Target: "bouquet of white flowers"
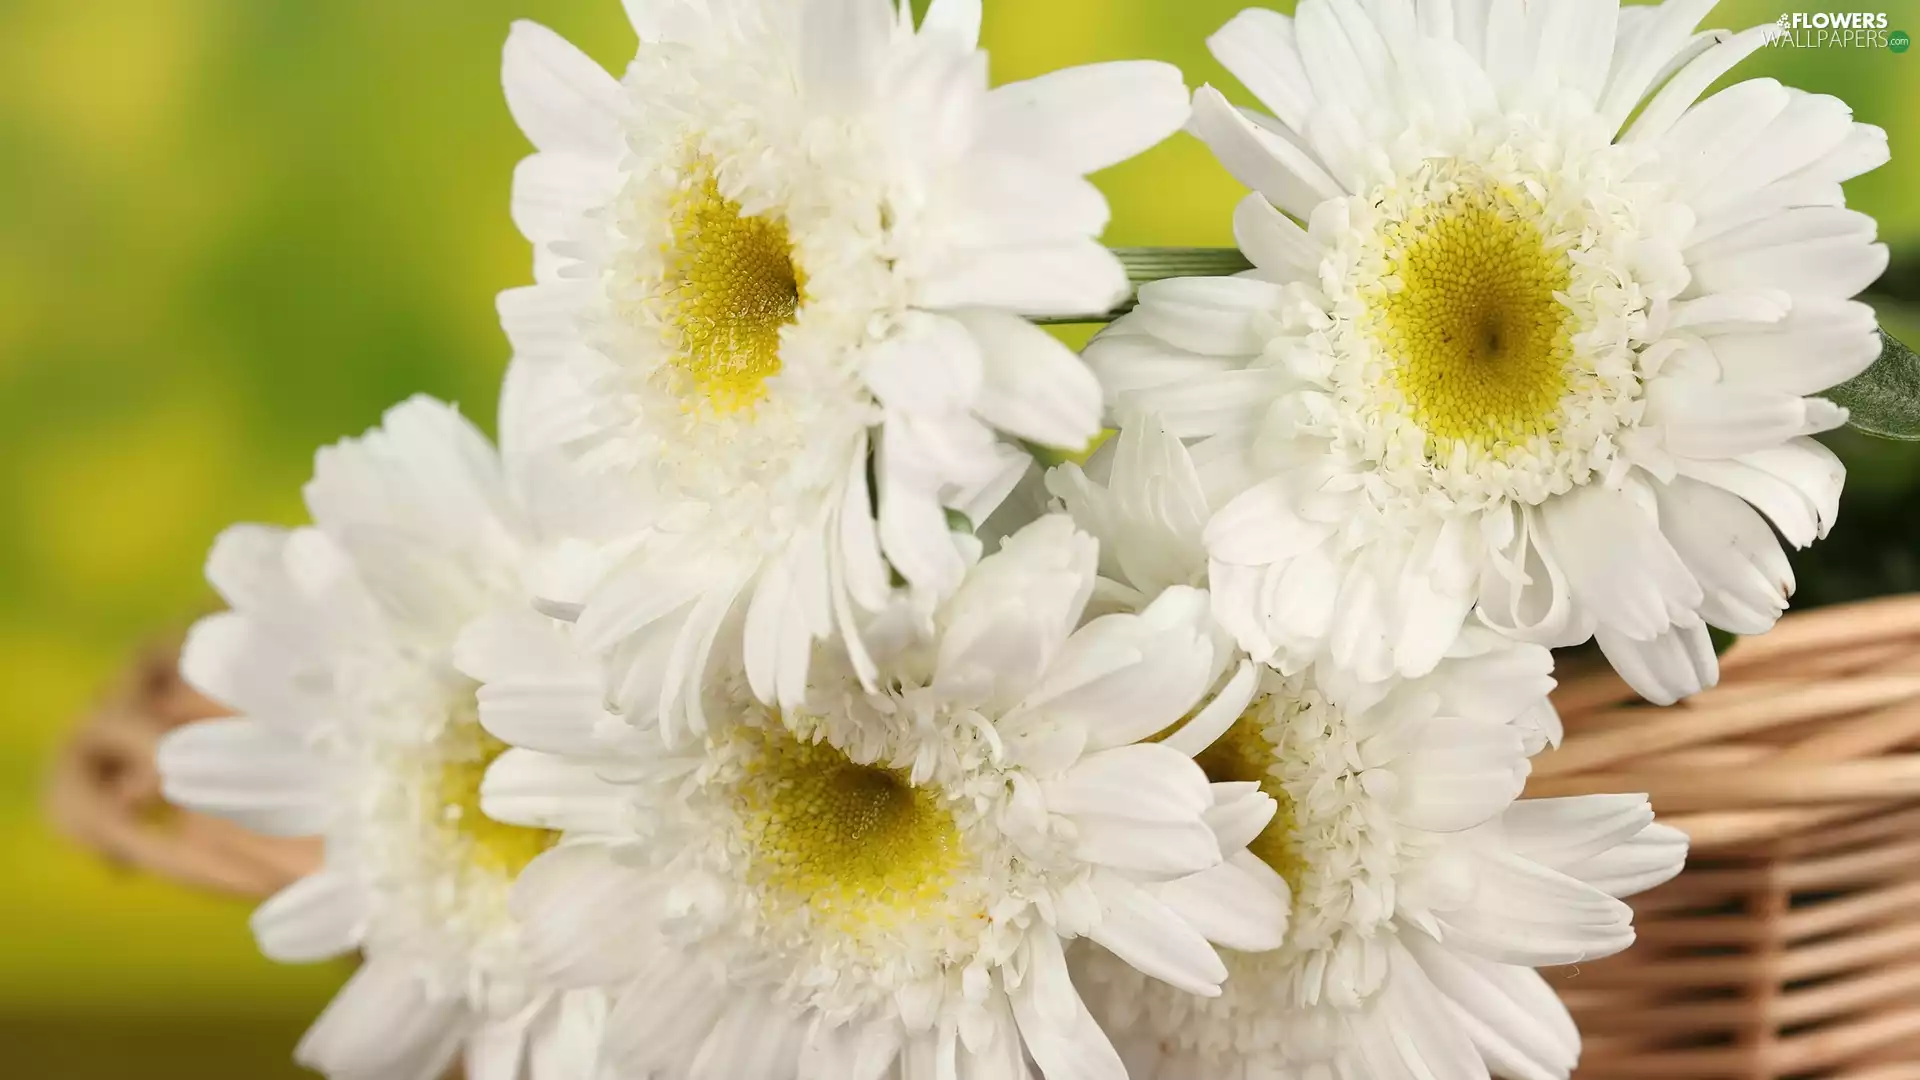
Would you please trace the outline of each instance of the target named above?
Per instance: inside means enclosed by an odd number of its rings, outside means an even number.
[[[1536,968],[1608,956],[1634,941],[1628,897],[1678,873],[1688,844],[1635,794],[1519,799],[1531,756],[1559,740],[1550,649],[1591,640],[1648,701],[1669,704],[1716,682],[1712,629],[1758,635],[1785,610],[1794,582],[1780,542],[1809,545],[1832,524],[1845,472],[1813,435],[1843,425],[1911,432],[1915,362],[1854,299],[1888,264],[1872,219],[1846,208],[1839,183],[1887,161],[1887,139],[1837,100],[1758,79],[1701,96],[1771,31],[1694,31],[1712,0],[1302,0],[1294,17],[1249,9],[1209,39],[1214,53],[1269,111],[1248,112],[1158,62],[1100,64],[990,88],[976,0],[933,0],[923,19],[892,0],[626,0],[640,48],[618,80],[541,26],[517,25],[505,45],[505,99],[537,151],[516,170],[511,213],[533,246],[533,281],[498,304],[512,348],[496,449],[451,406],[416,398],[317,458],[306,529],[235,526],[214,547],[207,574],[231,607],[193,629],[181,665],[191,683],[244,715],[180,728],[159,749],[168,797],[270,834],[324,837],[324,863],[255,913],[261,949],[290,962],[361,950],[366,961],[298,1047],[299,1060],[337,1080],[430,1080],[462,1057],[471,1080],[1538,1080],[1569,1076],[1580,1037]],[[1252,191],[1233,214],[1238,251],[1105,249],[1106,201],[1085,178],[1186,128]],[[1035,322],[1112,321],[1079,356]]]

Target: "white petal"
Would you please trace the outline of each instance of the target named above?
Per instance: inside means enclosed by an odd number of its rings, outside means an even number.
[[[473,1022],[461,998],[432,996],[409,961],[376,957],[363,965],[349,980],[299,1042],[294,1055],[298,1063],[332,1077],[378,1077],[382,1080],[435,1080],[452,1061]]]
[[[1702,92],[1722,75],[1765,43],[1773,28],[1769,25],[1748,29],[1708,48],[1684,66],[1656,93],[1620,140],[1626,142],[1656,139],[1665,134],[1694,103]]]
[[[978,46],[982,16],[982,0],[931,0],[920,26],[920,33],[943,35],[965,48],[972,49]]]
[[[1467,520],[1456,518],[1420,536],[1401,568],[1399,589],[1393,594],[1390,619],[1399,628],[1393,646],[1393,661],[1396,672],[1417,677],[1432,671],[1456,639],[1477,599],[1473,587],[1480,559],[1472,544],[1475,534]]]
[[[1238,786],[1231,784],[1214,784],[1216,804],[1205,813],[1204,820],[1215,835],[1221,851],[1235,857],[1269,825],[1279,809],[1276,802],[1253,785],[1251,790],[1232,795],[1225,794],[1221,789]]]
[[[240,524],[226,528],[217,536],[206,561],[206,579],[231,607],[262,623],[288,645],[310,641],[316,628],[304,622],[305,597],[291,575],[288,564],[296,531],[264,525]]]
[[[665,946],[654,941],[661,906],[646,877],[618,862],[613,849],[596,844],[568,843],[540,854],[524,868],[514,883],[510,909],[521,925],[522,947],[528,963],[540,974],[562,986],[587,988],[614,985],[633,975],[652,951]]]
[[[491,1019],[481,1022],[465,1042],[463,1058],[463,1080],[521,1080],[527,1056],[528,1022],[533,1018],[523,1013],[503,1019]]]
[[[1177,352],[1162,344],[1163,355],[1193,357],[1196,362],[1164,364],[1156,374],[1184,376],[1179,382],[1162,382],[1149,388],[1123,389],[1114,380],[1113,353],[1102,358],[1109,363],[1100,370],[1118,414],[1153,413],[1170,434],[1183,439],[1249,433],[1281,391],[1298,381],[1281,368],[1234,368],[1231,360],[1213,361],[1223,366],[1211,371],[1198,354]],[[1129,375],[1145,374],[1137,367]]]
[[[1519,800],[1501,815],[1501,833],[1516,853],[1562,873],[1635,837],[1653,822],[1653,812],[1645,794],[1611,794]]]
[[[1085,360],[1098,376],[1110,403],[1128,395],[1149,395],[1155,391],[1177,387],[1188,379],[1237,370],[1242,365],[1234,360],[1201,356],[1178,348],[1138,331],[1130,312],[1096,335],[1085,348]],[[1148,403],[1136,411],[1157,414],[1160,410]]]
[[[1680,830],[1656,822],[1648,825],[1628,841],[1593,856],[1560,867],[1563,872],[1613,896],[1626,897],[1648,890],[1675,877],[1683,869],[1689,845],[1688,837]]]
[[[1667,450],[1679,457],[1702,459],[1730,458],[1776,446],[1796,437],[1828,431],[1845,423],[1845,412],[1826,401],[1734,382],[1705,384],[1675,379],[1655,381],[1648,389],[1645,424],[1658,425]]]
[[[1580,1036],[1565,1008],[1537,972],[1460,955],[1417,933],[1400,938],[1437,989],[1451,1002],[1474,1045],[1498,1075],[1516,1080],[1565,1080],[1579,1057]]]
[[[858,108],[870,101],[891,29],[893,6],[885,0],[814,0],[798,9],[800,69],[800,83],[810,105],[827,112],[845,112]]]
[[[1760,515],[1740,498],[1709,485],[1679,476],[1672,485],[1656,485],[1663,530],[1707,594],[1700,613],[1711,624],[1743,636],[1767,632],[1784,610],[1795,587],[1793,571],[1776,537]]]
[[[1283,943],[1290,918],[1290,900],[1283,878],[1277,891],[1272,884],[1278,875],[1261,875],[1244,866],[1247,859],[1264,868],[1255,857],[1242,851],[1216,867],[1154,887],[1154,895],[1209,941],[1223,947],[1242,952],[1258,952],[1278,948]]]
[[[1388,968],[1381,993],[1369,1009],[1351,1017],[1348,1038],[1366,1068],[1352,1075],[1390,1080],[1485,1080],[1487,1067],[1447,1001],[1406,948],[1396,941],[1386,947]]]
[[[289,737],[254,721],[236,718],[199,721],[170,731],[159,743],[155,757],[165,798],[184,808],[228,818],[246,828],[274,836],[316,835],[324,830],[335,812],[329,769],[312,752]]]
[[[1026,981],[1009,993],[1014,1014],[1028,1051],[1046,1080],[1128,1080],[1125,1065],[1073,986],[1058,939],[1053,934],[1038,934],[1027,937],[1029,964]]]
[[[263,955],[281,963],[304,963],[327,959],[355,949],[359,945],[367,916],[367,896],[364,887],[346,872],[324,869],[287,885],[264,902],[253,913],[249,922]]]
[[[842,557],[841,565],[845,573],[845,586],[850,598],[867,611],[878,611],[887,601],[890,591],[886,567],[882,558],[873,513],[874,504],[868,481],[868,443],[862,435],[850,456],[838,518],[839,532],[838,549]]]
[[[1213,678],[1213,646],[1206,618],[1210,606],[1206,593],[1179,585],[1161,594],[1143,613],[1102,616],[1071,635],[1035,690],[1023,699],[1022,708],[1042,712],[1051,721],[1085,730],[1091,750],[1120,746],[1147,738],[1175,724],[1202,696]]]
[[[954,179],[956,204],[952,241],[963,248],[987,250],[1053,243],[1098,235],[1106,226],[1111,215],[1104,194],[1085,178],[1029,159],[1001,155],[974,158],[965,162]]]
[[[484,435],[453,406],[418,395],[386,411],[380,427],[321,450],[303,494],[317,525],[352,557],[356,571],[388,620],[450,642],[504,568],[518,563],[524,537],[508,497],[499,457]]]
[[[1778,447],[1751,453],[1732,461],[1678,460],[1678,473],[1734,493],[1763,512],[1786,539],[1796,547],[1804,547],[1825,536],[1838,514],[1840,493],[1845,481],[1845,467],[1832,452],[1814,439],[1802,437]]]
[[[1210,559],[1250,566],[1278,564],[1318,545],[1334,532],[1334,523],[1309,519],[1303,515],[1302,501],[1297,496],[1298,478],[1285,474],[1246,491],[1224,507],[1209,521],[1205,536]]]
[[[1228,102],[1217,90],[1205,85],[1195,95],[1189,130],[1206,144],[1234,178],[1264,196],[1272,205],[1304,221],[1319,203],[1345,194],[1336,181],[1305,151],[1283,137],[1256,124]]]
[[[736,995],[726,1012],[721,1015],[685,1073],[686,1080],[785,1080],[792,1075],[806,1030],[785,1005],[750,994]]]
[[[1448,944],[1493,961],[1532,967],[1576,963],[1612,955],[1633,943],[1632,911],[1626,904],[1581,881],[1509,853],[1488,850],[1476,853],[1475,892],[1470,903],[1439,915]]]
[[[1659,529],[1650,509],[1625,493],[1595,484],[1581,487],[1542,506],[1545,536],[1576,600],[1602,625],[1635,640],[1647,640],[1663,632],[1677,621],[1698,621],[1694,614],[1704,598],[1703,591]]]
[[[525,157],[514,170],[510,214],[523,236],[539,245],[571,240],[588,212],[610,200],[619,186],[619,173],[606,162],[573,154],[545,153]]]
[[[622,149],[620,120],[625,102],[619,83],[575,47],[544,26],[523,20],[514,22],[504,51],[503,78],[508,106],[519,126],[539,150],[574,153],[602,159],[616,159]]]
[[[1092,592],[1097,564],[1097,545],[1064,515],[1050,515],[1027,526],[1003,542],[999,551],[980,562],[941,612],[945,623],[936,664],[935,685],[992,686],[999,702],[1009,709],[1033,687],[1079,621]]]
[[[1552,654],[1546,647],[1497,639],[1471,628],[1459,643],[1469,647],[1485,642],[1490,647],[1470,654],[1458,652],[1422,686],[1439,695],[1439,711],[1443,715],[1507,722],[1522,716],[1546,698],[1554,686]]]
[[[1101,918],[1087,936],[1142,972],[1187,992],[1209,997],[1217,996],[1227,975],[1226,967],[1207,940],[1172,909],[1139,886],[1116,874],[1097,874],[1092,885],[1101,903]]]
[[[889,563],[908,582],[935,595],[950,595],[965,575],[966,567],[939,497],[945,479],[903,425],[890,422],[882,432],[874,467],[878,484],[878,538]],[[753,629],[749,612],[749,631]]]
[[[859,1026],[848,1024],[833,1026],[820,1025],[803,1044],[799,1053],[797,1080],[882,1080],[883,1076],[889,1076],[901,1049],[902,1030],[897,1020],[887,1017]],[[1018,1034],[1010,1031],[1007,1037],[1017,1045]]]
[[[602,1061],[616,1076],[685,1076],[691,1060],[725,1010],[731,998],[741,994],[678,949],[660,949],[651,962],[620,994],[608,1016]]]
[[[1660,83],[1659,76],[1673,58],[1685,47],[1698,23],[1715,4],[1717,0],[1670,0],[1655,7],[1639,10],[1647,17],[1643,26],[1629,28],[1625,15],[1635,9],[1624,10],[1615,47],[1615,58],[1599,107],[1608,130],[1616,132],[1649,91]]]
[[[504,290],[496,297],[496,306],[502,329],[512,346],[516,357],[533,361],[558,362],[581,344],[577,320],[591,299],[586,291],[578,282],[561,281],[543,283]]]
[[[1691,200],[1697,215],[1702,216],[1747,200],[1751,194],[1825,158],[1841,146],[1852,127],[1850,108],[1838,98],[1790,90],[1787,106],[1758,138],[1725,164],[1716,175],[1707,178],[1700,192]]]
[[[1197,821],[1214,804],[1206,776],[1188,757],[1161,745],[1141,743],[1094,752],[1081,759],[1062,777],[1043,781],[1042,788],[1049,811],[1069,816],[1088,814],[1137,821]]]
[[[1296,46],[1315,96],[1325,109],[1358,117],[1393,116],[1397,104],[1390,90],[1391,78],[1386,44],[1371,16],[1358,5],[1328,3],[1323,0],[1307,0],[1295,10]]]
[[[1603,623],[1595,630],[1595,641],[1616,671],[1641,696],[1655,705],[1669,705],[1715,685],[1718,679],[1718,666],[1707,627],[1704,623],[1688,626],[1675,626],[1646,640],[1636,640],[1617,632]]]
[[[1401,818],[1416,827],[1434,832],[1455,832],[1475,826],[1501,812],[1520,794],[1528,771],[1521,732],[1506,724],[1447,722],[1437,719],[1429,722],[1431,735],[1395,767],[1402,781]]]
[[[622,831],[629,803],[625,787],[602,778],[594,761],[565,758],[517,748],[501,753],[488,768],[481,783],[481,808],[490,818],[522,826],[605,835]]]
[[[1806,297],[1797,298],[1786,318],[1765,328],[1743,328],[1751,331],[1713,334],[1705,339],[1729,381],[1790,394],[1811,394],[1826,390],[1864,371],[1879,356],[1881,345],[1872,308],[1857,302]]]
[[[1260,193],[1254,192],[1242,199],[1235,209],[1234,230],[1236,244],[1246,256],[1268,279],[1282,282],[1301,281],[1310,283],[1316,281],[1323,252],[1319,244],[1295,222],[1278,211]],[[1249,9],[1250,14],[1262,9]]]
[[[480,722],[491,734],[513,745],[554,754],[590,754],[602,749],[603,727],[621,723],[606,709],[600,670],[593,661],[575,648],[564,626],[529,609],[488,615],[468,625],[456,643],[455,665],[482,684],[477,692]]]
[[[1203,709],[1162,741],[1161,745],[1191,757],[1197,756],[1229,729],[1245,710],[1258,684],[1258,673],[1250,661],[1242,660],[1233,678]]]
[[[1264,349],[1268,336],[1262,317],[1279,305],[1283,294],[1279,285],[1249,277],[1169,278],[1143,284],[1138,290],[1140,304],[1133,322],[1141,329],[1183,349],[1205,355],[1232,356],[1256,356]]]
[[[1875,169],[1889,161],[1890,153],[1886,132],[1877,126],[1855,123],[1838,147],[1826,156],[1790,175],[1789,179],[1797,179],[1838,183]]]
[[[1747,149],[1788,106],[1791,94],[1775,79],[1756,79],[1742,82],[1718,92],[1685,113],[1659,141],[1658,170],[1672,180],[1677,201],[1690,201],[1696,193],[1712,184],[1730,162]]]
[[[1260,7],[1242,11],[1206,40],[1210,53],[1282,122],[1295,131],[1304,130],[1315,100],[1297,51],[1292,18]]]
[[[1142,876],[1166,879],[1197,873],[1221,862],[1222,852],[1215,834],[1202,817],[1149,821],[1083,813],[1073,818],[1074,834],[1073,856],[1082,861]]]
[[[983,127],[987,147],[1030,157],[1079,174],[1091,173],[1137,155],[1177,131],[1188,117],[1188,96],[1179,70],[1167,64],[1147,61],[1125,61],[1075,67],[997,88],[989,96],[989,108]]]
[[[250,715],[291,737],[300,736],[325,717],[329,704],[331,655],[325,645],[290,641],[254,615],[223,611],[196,621],[182,646],[180,669],[185,682],[219,702]]]
[[[972,336],[982,362],[982,380],[975,409],[979,416],[999,430],[1044,446],[1072,450],[1083,448],[1100,430],[1101,390],[1092,372],[1071,350],[1038,327],[1003,312],[972,310],[954,314]]]
[[[946,264],[928,275],[916,298],[918,306],[958,314],[957,308],[993,308],[1026,315],[1094,315],[1107,311],[1127,295],[1129,287],[1125,269],[1109,249],[1088,238],[1066,238],[1044,243],[957,249]]]

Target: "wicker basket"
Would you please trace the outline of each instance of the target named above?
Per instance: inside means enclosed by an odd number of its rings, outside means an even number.
[[[154,753],[161,735],[178,725],[224,714],[222,709],[186,685],[178,675],[178,642],[168,641],[145,648],[62,749],[53,765],[47,801],[48,816],[61,831],[112,860],[194,886],[263,898],[318,866],[318,841],[264,838],[219,819],[175,809],[162,800]]]
[[[1661,815],[1694,839],[1688,869],[1671,883],[1635,899],[1640,943],[1615,959],[1548,972],[1586,1034],[1580,1080],[1920,1080],[1920,595],[1791,615],[1765,637],[1743,640],[1724,657],[1722,686],[1678,706],[1659,710],[1643,704],[1605,667],[1563,671],[1555,698],[1568,727],[1564,745],[1536,759],[1530,796],[1648,791]],[[168,727],[218,711],[178,682],[171,648],[157,646],[142,658],[62,756],[51,804],[56,818],[81,841],[165,876],[245,894],[266,895],[310,866],[316,852],[307,842],[262,839],[215,820],[184,814],[162,815],[152,761],[153,742]]]
[[[1741,641],[1724,657],[1722,685],[1670,709],[1646,707],[1606,669],[1564,675],[1556,699],[1568,727],[1564,746],[1537,759],[1528,795],[1646,791],[1663,819],[1688,832],[1694,841],[1687,870],[1674,881],[1635,899],[1639,943],[1620,957],[1547,972],[1585,1034],[1580,1080],[1920,1080],[1920,597],[1898,597],[1789,616],[1769,635]]]

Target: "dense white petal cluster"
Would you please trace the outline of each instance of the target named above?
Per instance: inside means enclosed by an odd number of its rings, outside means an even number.
[[[506,46],[507,101],[538,151],[515,174],[514,216],[535,247],[535,284],[501,296],[501,319],[520,359],[565,370],[577,389],[572,407],[545,430],[628,503],[642,539],[583,606],[578,625],[597,648],[669,638],[677,671],[657,704],[670,724],[702,729],[698,684],[729,612],[744,603],[748,674],[759,697],[797,702],[814,641],[857,633],[858,621],[886,606],[894,573],[931,603],[955,589],[965,566],[949,522],[982,519],[1028,463],[1014,440],[1078,450],[1099,432],[1100,388],[1076,355],[1020,316],[1104,311],[1128,292],[1121,263],[1096,241],[1109,211],[1084,174],[1125,159],[1179,129],[1190,109],[1179,71],[1159,63],[1106,63],[989,90],[985,54],[977,49],[980,0],[939,0],[919,27],[889,0],[651,0],[635,13],[640,53],[619,82],[543,27],[520,23]]]
[[[1692,32],[1709,0],[1621,8],[1616,0],[1301,0],[1296,16],[1242,12],[1210,44],[1271,115],[1242,110],[1159,63],[1110,63],[990,88],[976,1],[792,0],[627,0],[639,51],[618,80],[544,28],[516,25],[505,48],[507,104],[537,150],[515,173],[512,214],[534,247],[533,283],[499,299],[515,358],[501,395],[499,451],[447,406],[417,398],[318,459],[306,529],[234,528],[215,546],[208,575],[232,608],[197,625],[182,659],[188,679],[241,714],[176,732],[159,755],[168,797],[270,834],[322,836],[325,866],[258,909],[261,949],[290,962],[361,950],[366,961],[297,1051],[331,1080],[432,1080],[458,1057],[481,1080],[1567,1080],[1580,1036],[1538,968],[1602,958],[1633,943],[1631,896],[1679,873],[1688,843],[1637,794],[1523,799],[1532,758],[1561,742],[1550,649],[1592,639],[1646,698],[1665,704],[1714,682],[1708,627],[1759,634],[1783,612],[1794,582],[1775,534],[1805,546],[1832,524],[1843,472],[1813,437],[1847,418],[1820,396],[1877,355],[1872,313],[1854,300],[1887,257],[1837,185],[1886,160],[1885,138],[1837,102],[1758,79],[1699,99],[1763,35]],[[1090,174],[1187,125],[1252,192],[1233,215],[1246,274],[1158,281],[1079,358],[1027,318],[1107,312],[1130,291]]]
[[[1253,655],[1290,671],[1323,658],[1370,679],[1426,674],[1467,620],[1555,647],[1592,639],[1647,699],[1666,704],[1716,682],[1709,628],[1760,634],[1783,612],[1795,582],[1774,532],[1800,547],[1827,533],[1845,472],[1813,435],[1844,423],[1846,411],[1814,395],[1862,371],[1880,352],[1872,310],[1851,299],[1887,265],[1872,219],[1845,208],[1840,183],[1887,160],[1885,132],[1854,121],[1845,103],[1758,78],[1698,101],[1706,87],[1765,41],[1766,31],[1692,33],[1712,0],[1622,8],[1613,0],[1509,6],[1483,0],[1398,6],[1303,0],[1295,17],[1247,10],[1209,40],[1215,54],[1272,113],[1244,113],[1203,87],[1190,127],[1252,191],[1235,215],[1236,238],[1255,269],[1239,277],[1161,281],[1087,352],[1116,411],[1150,411],[1195,448],[1206,490],[1220,511],[1204,539],[1218,616]]]
[[[579,1074],[568,1046],[596,1030],[591,1002],[570,1001],[532,968],[507,900],[517,873],[559,835],[503,825],[480,812],[481,778],[504,748],[478,724],[477,684],[452,667],[453,647],[468,621],[527,595],[529,574],[550,539],[482,435],[449,406],[418,398],[390,410],[381,429],[321,452],[306,497],[315,525],[291,530],[241,524],[222,534],[208,561],[208,577],[233,610],[202,619],[188,637],[181,661],[186,680],[242,715],[188,725],[162,742],[158,762],[169,799],[273,835],[322,837],[324,865],[262,904],[252,921],[262,951],[275,959],[305,963],[360,949],[367,960],[299,1045],[301,1063],[338,1078],[435,1078],[463,1051],[475,1076],[521,1060],[534,1080],[562,1080]]]

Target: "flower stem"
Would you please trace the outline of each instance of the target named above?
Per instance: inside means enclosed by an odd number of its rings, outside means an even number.
[[[1168,278],[1229,276],[1250,269],[1251,265],[1236,248],[1179,247],[1125,247],[1111,249],[1126,269],[1129,280],[1135,291],[1143,284]],[[1039,318],[1034,321],[1043,325],[1109,323],[1135,307],[1136,296],[1130,295],[1114,308],[1104,312]]]

